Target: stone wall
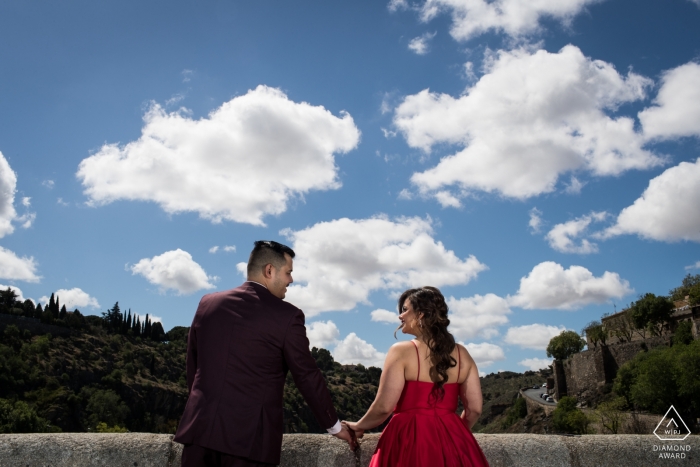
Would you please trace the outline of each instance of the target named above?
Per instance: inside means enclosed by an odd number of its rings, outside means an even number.
[[[565,395],[576,397],[580,400],[585,400],[600,391],[605,384],[613,382],[619,368],[627,362],[633,359],[638,353],[658,347],[670,345],[667,337],[654,337],[639,341],[635,341],[601,346],[575,354],[563,362],[555,361],[553,365],[553,372],[555,387],[555,399],[558,400]]]
[[[661,442],[653,435],[597,435],[573,436],[518,434],[476,434],[475,437],[483,450],[491,467],[590,467],[613,465],[619,467],[659,466],[676,465],[700,465],[700,436],[692,435],[683,441]],[[30,467],[77,467],[98,466],[121,467],[179,467],[182,446],[172,442],[172,436],[134,433],[122,434],[77,434],[27,434],[0,435],[0,466]],[[367,467],[380,435],[365,435],[358,453],[351,453],[345,443],[328,435],[284,435],[281,467]],[[660,450],[658,446],[672,447],[672,452],[684,456],[672,460],[659,457]]]

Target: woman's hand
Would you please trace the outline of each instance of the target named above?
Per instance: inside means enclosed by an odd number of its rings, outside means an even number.
[[[358,423],[354,422],[342,421],[341,424],[347,426],[349,430],[353,433],[356,439],[360,439],[362,438],[364,434],[364,430],[360,429],[357,427]]]

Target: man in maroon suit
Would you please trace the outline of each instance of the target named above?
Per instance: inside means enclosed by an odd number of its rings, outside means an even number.
[[[294,251],[287,246],[271,241],[256,241],[247,266],[247,281],[235,289],[209,294],[202,298],[189,331],[187,358],[187,378],[189,397],[174,440],[185,445],[182,457],[182,467],[207,466],[266,466],[279,464],[283,430],[283,389],[287,371],[291,371],[294,381],[320,425],[336,437],[346,440],[354,450],[356,444],[347,428],[340,424],[324,379],[310,352],[302,310],[282,300],[292,279]]]

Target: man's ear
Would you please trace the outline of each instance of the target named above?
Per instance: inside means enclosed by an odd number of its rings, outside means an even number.
[[[271,263],[267,263],[269,264],[266,264],[263,270],[263,274],[265,278],[270,279],[273,266]]]

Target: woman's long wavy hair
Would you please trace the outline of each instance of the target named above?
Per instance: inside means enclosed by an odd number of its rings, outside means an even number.
[[[430,395],[438,400],[444,397],[444,385],[448,379],[447,370],[457,365],[457,361],[451,355],[456,345],[453,335],[446,329],[450,323],[448,316],[448,307],[441,292],[435,287],[426,286],[421,288],[406,290],[398,300],[399,313],[401,313],[404,302],[408,300],[416,314],[423,314],[421,320],[423,337],[428,347],[431,364],[430,371],[430,377],[434,384]]]

